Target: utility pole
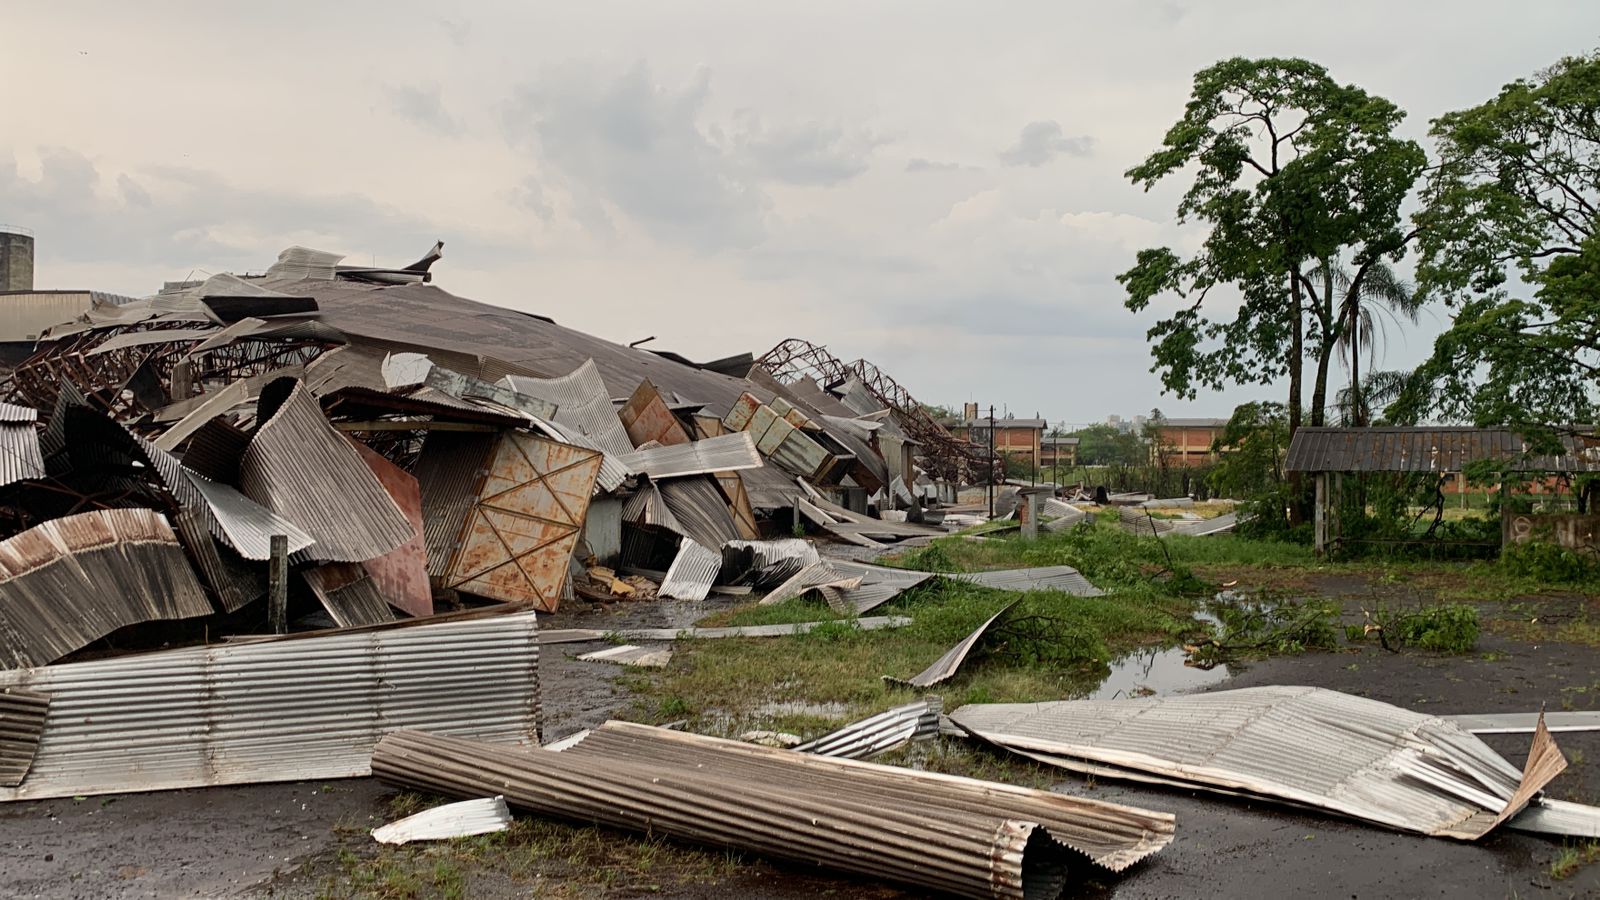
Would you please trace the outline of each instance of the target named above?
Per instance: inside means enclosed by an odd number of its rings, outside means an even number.
[[[989,488],[988,493],[988,510],[989,518],[993,518],[995,514],[995,485],[994,481],[995,463],[995,436],[994,432],[995,424],[994,405],[989,406],[988,427],[989,459],[988,466],[989,470],[988,475]]]

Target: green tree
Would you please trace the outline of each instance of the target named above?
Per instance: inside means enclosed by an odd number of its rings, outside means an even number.
[[[1123,432],[1108,424],[1097,424],[1080,429],[1071,436],[1079,437],[1078,460],[1083,465],[1108,465],[1139,466],[1148,464],[1148,450],[1140,436],[1129,432]]]
[[[1421,232],[1417,284],[1424,295],[1454,306],[1453,325],[1436,340],[1433,354],[1419,372],[1433,384],[1433,409],[1445,416],[1469,418],[1482,425],[1532,426],[1595,420],[1595,377],[1600,374],[1600,106],[1600,53],[1566,58],[1532,78],[1515,81],[1486,103],[1434,119],[1431,133],[1438,143],[1440,162],[1427,181],[1415,220]],[[1414,394],[1402,413],[1415,418],[1424,399]]]
[[[1360,372],[1361,351],[1375,349],[1377,333],[1386,332],[1384,316],[1397,325],[1403,320],[1413,325],[1418,324],[1423,303],[1422,297],[1410,284],[1399,278],[1387,264],[1378,262],[1369,267],[1358,284],[1356,274],[1326,260],[1308,273],[1307,280],[1313,288],[1321,288],[1321,302],[1332,309],[1338,297],[1335,313],[1337,318],[1336,345],[1344,354],[1341,358],[1349,374],[1349,385],[1336,402],[1345,424],[1359,427],[1370,424],[1370,408],[1363,396]],[[1324,385],[1316,393],[1325,397],[1326,389]],[[1326,368],[1319,375],[1325,380]]]
[[[1289,430],[1299,426],[1304,360],[1313,349],[1317,364],[1311,424],[1322,424],[1326,402],[1327,370],[1342,330],[1342,297],[1315,292],[1306,271],[1322,261],[1342,261],[1352,268],[1350,292],[1359,294],[1371,269],[1385,259],[1400,259],[1412,235],[1401,230],[1400,206],[1426,161],[1419,145],[1392,135],[1405,113],[1385,99],[1334,81],[1323,67],[1304,60],[1234,58],[1198,72],[1184,116],[1167,131],[1162,147],[1126,175],[1147,190],[1168,176],[1193,170],[1193,181],[1177,207],[1179,222],[1204,222],[1210,229],[1199,252],[1187,260],[1165,247],[1141,250],[1133,268],[1120,275],[1130,311],[1143,312],[1158,295],[1177,295],[1179,310],[1149,329],[1153,358],[1166,390],[1191,399],[1200,385],[1218,390],[1230,383],[1270,383],[1287,373]],[[1239,296],[1217,298],[1232,319],[1216,321],[1206,301],[1226,285]]]

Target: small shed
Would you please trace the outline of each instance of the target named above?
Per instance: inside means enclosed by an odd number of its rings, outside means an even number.
[[[1436,426],[1432,427],[1300,427],[1291,441],[1285,463],[1285,471],[1306,473],[1314,477],[1316,494],[1314,528],[1316,553],[1322,554],[1331,540],[1338,540],[1337,499],[1342,475],[1377,472],[1459,474],[1468,464],[1486,460],[1503,461],[1509,471],[1561,475],[1600,473],[1600,440],[1589,427],[1557,426],[1564,452],[1556,455],[1530,455],[1530,442],[1515,429]]]

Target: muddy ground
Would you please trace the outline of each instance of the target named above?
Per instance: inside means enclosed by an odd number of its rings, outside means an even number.
[[[368,778],[22,803],[0,806],[0,897],[318,896],[340,848],[362,850],[366,831],[386,818],[389,790]],[[1066,777],[1057,789],[1176,813],[1178,836],[1169,847],[1119,878],[1086,870],[1082,896],[1128,898],[1266,897],[1335,898],[1404,897],[1600,897],[1600,866],[1585,866],[1563,880],[1549,874],[1563,842],[1501,829],[1476,844],[1398,834],[1363,825],[1242,800]],[[1272,684],[1301,684],[1328,687],[1431,713],[1588,709],[1600,704],[1600,650],[1584,645],[1517,640],[1486,632],[1473,654],[1452,657],[1390,652],[1363,643],[1340,652],[1278,657],[1234,668],[1226,679],[1185,689],[1209,690]],[[612,682],[618,668],[571,658],[601,645],[546,646],[541,668],[547,735],[558,736],[599,723],[630,701]],[[709,883],[661,884],[622,893],[685,898],[766,897],[894,898],[916,896],[879,885],[818,876],[812,872],[751,861],[735,865]],[[548,627],[680,626],[707,612],[703,606],[654,602],[564,613],[549,619]],[[1600,732],[1556,735],[1573,764],[1549,788],[1553,797],[1600,803]],[[529,896],[550,887],[468,872],[465,896]],[[1347,577],[1315,583],[1318,594],[1346,597],[1346,621],[1359,621],[1359,599],[1372,593],[1365,580]],[[1589,598],[1573,598],[1518,605],[1516,615],[1563,615]],[[1485,737],[1490,745],[1520,765],[1530,739],[1515,735]],[[1146,686],[1164,691],[1156,665]],[[1487,616],[1506,614],[1491,604]]]

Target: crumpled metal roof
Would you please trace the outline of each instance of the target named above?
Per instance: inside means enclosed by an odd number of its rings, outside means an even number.
[[[1008,613],[1020,601],[1011,600],[959,642],[948,650],[919,674],[907,679],[883,676],[885,681],[910,687],[925,688],[943,682],[954,676],[967,657],[982,639],[988,629]]]
[[[1527,766],[1522,772],[1454,722],[1318,687],[1271,686],[1192,695],[1127,700],[968,705],[949,714],[949,721],[968,733],[1041,761],[1096,774],[1263,797],[1318,808],[1402,830],[1472,841],[1521,810],[1539,789],[1567,765],[1545,730],[1536,735]]]
[[[757,605],[772,605],[793,599],[813,590],[829,588],[843,592],[860,586],[862,579],[860,575],[849,575],[836,570],[826,561],[819,560],[796,573],[768,592]]]
[[[749,434],[745,432],[735,432],[728,434],[681,444],[655,447],[633,451],[621,457],[620,461],[632,471],[645,473],[658,480],[718,472],[761,468],[764,464]]]
[[[0,801],[172,789],[214,785],[366,776],[370,772],[371,750],[383,734],[393,729],[424,728],[512,745],[536,741],[538,708],[538,646],[534,613],[386,626],[172,650],[0,673],[0,688],[17,687],[51,695],[51,705],[34,763],[20,785],[0,788]]]
[[[681,541],[678,553],[668,570],[658,590],[658,596],[676,599],[697,601],[706,599],[721,569],[722,557],[720,553],[700,545],[691,538],[686,537]]]
[[[142,622],[209,615],[213,610],[166,518],[151,509],[100,509],[50,520],[0,543],[0,664],[8,668],[46,665],[123,627]]]
[[[574,428],[591,439],[594,448],[613,456],[622,456],[632,453],[634,449],[593,359],[589,359],[565,375],[549,378],[539,378],[511,375],[503,379],[507,385],[520,393],[547,401],[556,407],[553,419],[558,425]]]
[[[1065,888],[1078,856],[1060,851],[1070,847],[1101,867],[1119,871],[1165,846],[1172,839],[1172,816],[1098,801],[989,782],[764,747],[619,722],[609,722],[561,750],[512,751],[476,742],[405,731],[387,736],[374,752],[373,772],[389,783],[455,796],[481,796],[492,782],[514,804],[542,814],[734,848],[916,886],[924,890],[970,897],[1055,898]]]
[[[240,462],[240,488],[246,496],[295,523],[317,541],[309,552],[317,560],[358,562],[384,555],[411,540],[412,526],[349,442],[330,426],[314,396],[297,380],[279,407],[258,429]]]
[[[938,737],[942,700],[936,696],[928,696],[916,702],[893,708],[850,724],[830,733],[795,746],[794,751],[842,758],[867,759],[898,748],[916,740],[926,740]]]
[[[663,482],[658,485],[664,503],[681,529],[681,533],[709,548],[720,548],[728,542],[742,538],[723,492],[710,476],[691,476]]]
[[[504,831],[511,825],[512,817],[503,795],[446,804],[431,808],[372,830],[371,836],[380,843],[399,845],[414,841],[451,839]]]

